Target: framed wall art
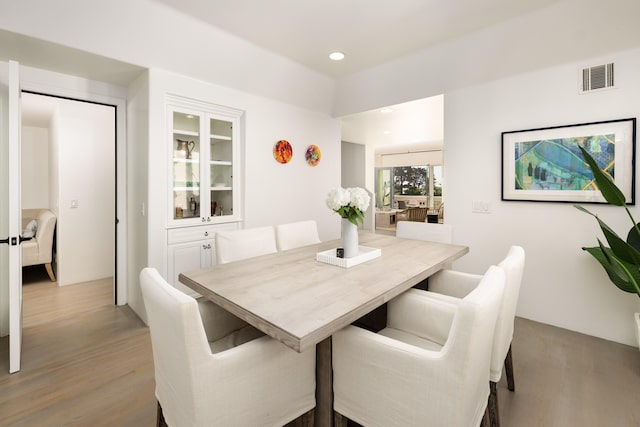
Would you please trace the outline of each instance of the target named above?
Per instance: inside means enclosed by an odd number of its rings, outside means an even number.
[[[579,147],[583,147],[614,180],[616,185],[623,191],[628,204],[635,205],[635,140],[636,118],[626,119],[506,132],[502,132],[502,201],[534,201],[586,203],[606,203],[596,185],[591,170],[582,157]]]

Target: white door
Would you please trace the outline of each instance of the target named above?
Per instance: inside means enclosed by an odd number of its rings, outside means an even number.
[[[9,373],[20,371],[21,348],[22,342],[22,294],[21,251],[20,247],[21,239],[20,160],[20,110],[19,63],[12,61],[8,63],[0,63],[0,87],[1,109],[0,120],[2,132],[1,138],[3,156],[0,181],[2,185],[2,199],[3,211],[0,215],[1,220],[0,228],[2,240],[7,239],[6,244],[2,244],[0,265],[7,267],[0,278],[5,289],[8,281],[9,335]],[[0,306],[0,312],[6,309],[6,303]]]

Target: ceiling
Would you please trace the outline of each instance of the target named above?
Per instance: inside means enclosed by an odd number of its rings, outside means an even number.
[[[246,0],[154,0],[233,34],[263,48],[302,64],[320,73],[336,78],[355,73],[466,35],[552,4],[559,0],[393,0],[270,0],[266,1]],[[393,106],[393,113],[383,114],[378,110],[342,117],[342,140],[374,146],[377,153],[441,149],[443,141],[443,102],[441,96],[432,99],[415,101]],[[332,61],[327,56],[336,50],[347,55],[343,61]]]
[[[205,22],[235,35],[253,44],[302,64],[320,73],[336,78],[370,68],[536,10],[560,0],[403,0],[267,0],[150,0]],[[379,110],[343,117],[343,140],[375,146],[397,145],[399,150],[418,143],[420,149],[429,149],[442,144],[442,97],[392,106],[395,112],[383,115]],[[123,86],[127,85],[145,68],[52,43],[0,30],[0,60],[17,59],[24,65],[47,69]],[[328,60],[328,53],[341,50],[347,57],[339,62]],[[24,121],[29,123],[31,106],[26,104]]]
[[[326,75],[338,77],[360,71],[503,22],[555,3],[559,0],[329,0],[153,0],[236,35],[256,45],[281,55]],[[335,51],[345,52],[346,58],[339,62],[329,60],[328,55]]]

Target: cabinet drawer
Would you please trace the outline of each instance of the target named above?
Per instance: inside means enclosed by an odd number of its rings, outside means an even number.
[[[223,230],[234,230],[239,228],[239,223],[223,223],[225,224],[206,225],[204,226],[177,228],[168,229],[168,244],[173,244],[189,242],[207,239],[213,239],[216,231]]]

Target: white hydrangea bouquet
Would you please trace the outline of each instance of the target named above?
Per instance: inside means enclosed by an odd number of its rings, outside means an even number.
[[[329,208],[337,213],[343,218],[347,219],[356,226],[364,222],[364,212],[369,207],[370,197],[366,190],[357,186],[356,188],[335,188],[330,190],[327,196],[326,203]]]

